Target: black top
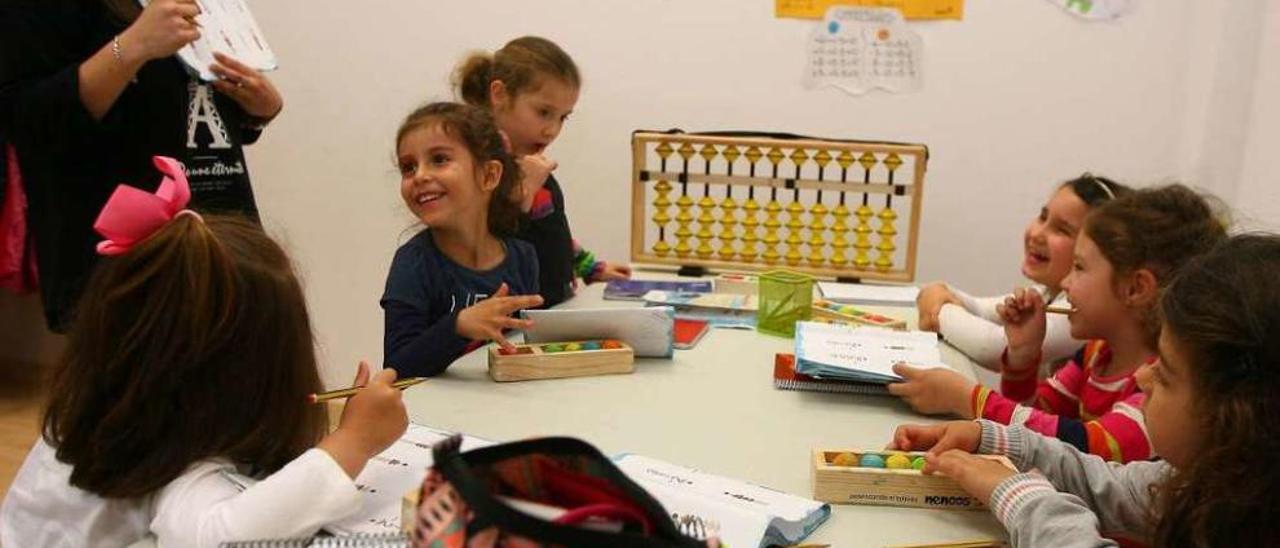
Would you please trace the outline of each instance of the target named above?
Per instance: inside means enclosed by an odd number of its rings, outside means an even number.
[[[531,295],[539,291],[537,258],[531,245],[515,239],[503,239],[507,256],[497,267],[486,271],[475,271],[458,264],[441,252],[434,242],[429,229],[424,229],[398,249],[389,270],[385,291],[380,303],[385,312],[384,366],[396,369],[399,376],[434,376],[444,371],[451,363],[470,349],[473,342],[456,334],[457,313],[494,294],[505,281],[512,295]]]
[[[260,132],[246,127],[250,121],[239,105],[189,74],[176,56],[146,63],[100,122],[93,119],[79,97],[78,67],[128,26],[114,18],[100,2],[85,0],[7,0],[0,4],[0,136],[15,145],[29,204],[28,227],[34,237],[46,318],[53,330],[64,331],[70,321],[70,313],[96,260],[95,245],[101,238],[91,229],[96,216],[116,185],[126,183],[152,192],[162,178],[150,161],[153,155],[173,156],[187,166],[193,197],[190,207],[206,210],[237,211],[258,218],[241,147],[256,140]]]
[[[544,300],[543,307],[551,307],[564,301],[573,295],[572,289],[575,253],[573,241],[564,207],[564,197],[558,182],[553,175],[549,175],[544,186],[551,194],[553,206],[551,212],[545,216],[535,219],[524,218],[516,237],[533,245],[536,250],[539,268],[540,293]]]

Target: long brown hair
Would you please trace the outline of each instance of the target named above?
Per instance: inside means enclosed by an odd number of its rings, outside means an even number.
[[[1190,262],[1170,285],[1160,304],[1164,326],[1187,355],[1195,399],[1195,414],[1202,437],[1195,459],[1156,488],[1157,513],[1156,546],[1273,546],[1280,537],[1280,506],[1273,501],[1280,488],[1280,468],[1273,462],[1280,451],[1280,323],[1280,235],[1236,235],[1213,251]]]
[[[1154,274],[1159,288],[1164,288],[1179,268],[1192,258],[1207,251],[1226,238],[1225,222],[1216,215],[1209,200],[1184,185],[1173,184],[1165,186],[1139,189],[1119,196],[1093,209],[1086,217],[1084,232],[1096,245],[1111,265],[1116,276],[1122,276],[1146,268]],[[1149,345],[1155,347],[1159,332],[1158,316],[1154,307],[1142,315]]]
[[[488,109],[490,105],[490,83],[500,80],[513,98],[526,91],[535,90],[542,84],[540,78],[549,77],[557,79],[573,89],[581,88],[582,78],[576,65],[569,55],[552,41],[536,36],[524,36],[510,41],[492,54],[482,51],[469,54],[455,69],[452,79],[452,83],[461,99],[469,104]]]
[[[472,157],[475,169],[479,170],[487,161],[499,161],[503,168],[499,183],[489,200],[488,209],[488,231],[497,236],[511,236],[518,230],[520,220],[523,214],[517,201],[522,174],[512,155],[508,150],[493,118],[489,111],[479,107],[451,102],[436,102],[417,108],[406,117],[396,133],[396,145],[397,149],[407,133],[419,129],[439,125],[446,134],[461,141]]]
[[[303,292],[284,250],[251,222],[232,217],[180,215],[122,256],[103,260],[93,274],[73,320],[66,351],[57,365],[43,427],[45,439],[56,449],[58,459],[72,466],[70,484],[103,497],[136,497],[156,491],[183,473],[190,464],[219,456],[271,473],[314,445],[327,429],[327,418],[320,406],[308,405],[306,396],[322,389]]]

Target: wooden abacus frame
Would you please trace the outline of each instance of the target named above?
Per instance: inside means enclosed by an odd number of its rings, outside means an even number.
[[[815,139],[804,137],[751,134],[697,134],[636,131],[632,138],[633,160],[631,234],[631,260],[635,263],[721,271],[761,271],[781,267],[825,278],[914,282],[921,210],[928,151],[925,145]],[[906,247],[901,266],[896,261],[897,213],[891,208],[892,196],[905,196],[911,201]],[[799,203],[800,190],[816,190],[817,205],[808,208]],[[651,221],[659,226],[659,239],[646,249],[646,228]],[[646,186],[655,186],[654,219],[647,218]],[[840,195],[840,205],[829,211],[821,198],[823,191]],[[740,205],[732,199],[732,187],[747,187],[749,199]],[[717,202],[707,197],[711,186],[726,187],[726,199]],[[903,164],[910,165],[911,182],[895,181],[894,175]],[[862,207],[845,208],[845,194],[862,195]],[[793,200],[785,207],[776,200],[777,190],[793,191]],[[869,208],[867,199],[874,195],[886,196],[884,208]],[[703,184],[703,196],[696,201],[687,190],[690,183]],[[727,174],[711,173],[711,162],[717,159],[726,162]],[[817,167],[818,178],[802,177],[801,170],[811,163]],[[660,158],[659,169],[650,168],[650,145],[656,143],[654,150]],[[872,168],[883,167],[888,180],[871,181]],[[732,174],[740,158],[745,158],[749,175]],[[690,159],[701,157],[704,169],[700,173],[690,170]],[[676,245],[672,247],[666,240],[667,224],[673,225]],[[755,189],[768,189],[772,197],[754,201]],[[862,170],[858,180],[847,179],[854,166]],[[667,170],[668,159],[682,165],[678,170]],[[780,168],[788,163],[793,177],[786,177]],[[677,187],[681,190],[677,200],[666,199]],[[838,174],[833,180],[823,177],[830,169]],[[719,234],[712,234],[711,227],[719,225]],[[759,166],[767,174],[755,175]],[[676,216],[666,215],[675,206]],[[835,218],[828,226],[827,216]]]

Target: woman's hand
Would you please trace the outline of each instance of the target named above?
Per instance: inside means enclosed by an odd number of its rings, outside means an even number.
[[[195,18],[201,11],[195,0],[154,0],[148,4],[138,17],[119,37],[121,56],[134,60],[141,64],[151,60],[171,56],[183,47],[199,38],[200,34]]]
[[[275,118],[283,108],[283,98],[268,77],[237,60],[220,52],[214,52],[216,62],[209,67],[213,73],[221,78],[212,84],[216,89],[235,100],[247,114],[264,124]]]
[[[510,296],[507,284],[503,283],[494,295],[459,312],[456,322],[457,335],[473,340],[495,340],[504,348],[514,347],[503,335],[503,329],[526,329],[532,326],[532,320],[523,320],[510,317],[516,311],[541,305],[544,299],[539,295]]]

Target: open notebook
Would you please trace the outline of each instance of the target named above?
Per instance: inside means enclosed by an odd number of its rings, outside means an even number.
[[[813,322],[797,322],[795,343],[796,373],[824,379],[838,379],[885,384],[903,380],[891,370],[899,362],[922,368],[944,367],[936,334],[917,331],[901,331],[865,326],[860,327]]]
[[[401,531],[401,500],[407,491],[421,483],[433,462],[432,446],[454,434],[447,431],[411,423],[399,440],[370,460],[355,481],[361,496],[362,508],[346,520],[324,526],[324,530],[341,537],[353,535],[372,535],[375,541],[393,537]],[[491,445],[496,442],[464,435],[462,449],[467,450]],[[240,475],[224,473],[225,477],[243,490],[256,481]],[[367,546],[362,543],[351,546]]]
[[[830,506],[821,502],[785,493],[743,481],[718,476],[651,458],[633,454],[624,454],[612,459],[620,469],[654,496],[676,520],[692,518],[717,524],[722,543],[734,548],[796,544],[805,538],[830,516]]]

